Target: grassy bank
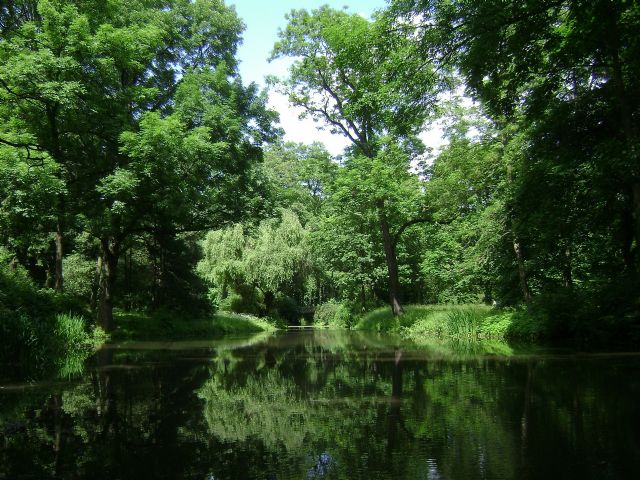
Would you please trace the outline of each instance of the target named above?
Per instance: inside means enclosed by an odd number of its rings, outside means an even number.
[[[517,310],[511,311],[496,311],[485,305],[410,305],[405,307],[405,314],[399,317],[394,317],[388,307],[380,308],[366,314],[357,322],[355,329],[367,331],[397,333],[404,337],[419,340],[431,338],[478,339],[505,339],[509,338],[536,339],[546,336],[542,325],[524,311]]]
[[[256,333],[275,330],[274,325],[267,320],[250,315],[220,312],[210,318],[202,319],[181,318],[176,314],[165,312],[151,314],[136,312],[115,312],[115,320],[116,328],[111,337],[116,340],[182,340],[227,335]]]

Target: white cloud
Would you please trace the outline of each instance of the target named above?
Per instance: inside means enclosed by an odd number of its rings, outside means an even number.
[[[442,126],[436,122],[424,130],[419,136],[419,137],[425,145],[427,147],[433,149],[433,153],[436,153],[449,142],[443,137],[444,132]]]

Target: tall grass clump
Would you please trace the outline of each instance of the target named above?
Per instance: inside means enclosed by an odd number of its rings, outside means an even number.
[[[25,271],[19,267],[9,267],[3,261],[0,265],[0,341],[0,363],[17,367],[6,371],[22,372],[26,376],[37,376],[50,375],[66,361],[65,357],[75,357],[74,364],[78,365],[91,353],[92,349],[105,340],[104,333],[95,328],[91,329],[82,314],[82,309],[73,298],[58,294],[50,290],[38,289],[32,282]],[[66,367],[65,372],[73,370]]]
[[[443,318],[446,313],[448,306],[438,305],[409,305],[404,307],[404,314],[400,316],[394,316],[389,306],[387,306],[376,309],[363,315],[356,324],[355,328],[359,330],[387,333],[398,332],[411,327],[420,321],[423,327],[433,334],[441,334],[443,326]]]
[[[482,334],[482,323],[488,312],[485,309],[470,307],[463,309],[456,309],[452,310],[446,314],[446,327],[448,336],[458,338],[479,338]]]
[[[109,338],[101,327],[94,325],[88,329],[86,320],[83,316],[71,313],[65,314],[57,314],[55,318],[55,324],[53,333],[54,339],[61,351],[70,351],[79,349],[83,350],[95,348],[103,343]]]
[[[355,328],[362,330],[382,332],[398,333],[406,337],[417,339],[432,338],[450,338],[467,339],[488,338],[483,329],[485,320],[491,313],[490,307],[483,305],[410,305],[405,307],[405,314],[395,317],[388,307],[375,310],[363,316]]]
[[[85,328],[85,321],[83,317],[70,313],[68,314],[56,314],[55,319],[54,329],[53,331],[55,340],[62,346],[71,345],[80,345],[89,339]]]
[[[364,315],[356,325],[356,329],[375,332],[397,333],[405,337],[422,343],[429,339],[445,339],[471,341],[492,339],[497,340],[517,339],[531,341],[551,338],[552,328],[549,326],[552,322],[538,311],[524,308],[497,310],[485,305],[472,305],[410,305],[405,308],[405,314],[395,318],[388,307],[378,309]]]

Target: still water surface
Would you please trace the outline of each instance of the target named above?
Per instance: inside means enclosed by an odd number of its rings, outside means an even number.
[[[167,343],[135,343],[112,345],[99,352],[76,378],[26,384],[8,381],[9,375],[0,375],[0,479],[86,478],[90,479],[449,479],[640,479],[640,356],[633,354],[580,354],[568,351],[510,347],[504,344],[432,344],[418,347],[393,338],[349,332],[313,331],[199,342]]]

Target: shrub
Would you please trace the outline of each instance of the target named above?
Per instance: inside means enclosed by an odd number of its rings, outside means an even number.
[[[345,304],[332,300],[331,300],[323,304],[317,306],[314,313],[313,321],[315,325],[322,326],[329,326],[335,328],[349,328],[353,322],[353,318],[349,309]]]
[[[93,335],[100,335],[101,329],[95,328],[90,336],[87,327],[87,323],[84,317],[70,313],[68,314],[57,314],[55,317],[55,323],[53,329],[53,338],[60,351],[71,351],[81,349],[87,349],[91,347],[93,343]]]
[[[79,253],[75,253],[65,257],[63,261],[64,275],[64,287],[66,293],[82,298],[85,302],[89,301],[91,296],[96,274],[96,264],[95,260],[89,260]]]
[[[296,300],[291,297],[284,295],[279,295],[276,300],[276,308],[277,316],[283,320],[290,325],[296,325],[299,323],[300,315],[300,309],[298,304]]]
[[[76,300],[67,295],[61,295],[49,290],[43,290],[35,287],[24,270],[20,268],[10,268],[5,265],[0,265],[0,337],[2,341],[0,345],[0,361],[15,363],[27,375],[42,375],[61,365],[64,358],[74,355],[84,360],[89,354],[91,347],[104,340],[104,335],[98,330],[89,333],[83,313]]]
[[[446,327],[448,335],[452,337],[463,338],[476,338],[480,336],[482,330],[481,327],[483,320],[487,315],[487,312],[476,308],[467,308],[463,309],[455,309],[447,313],[446,322]]]
[[[222,311],[237,313],[241,313],[253,315],[258,315],[261,310],[261,306],[262,302],[255,287],[241,286],[236,289],[232,290],[226,297],[218,300],[217,308]]]

